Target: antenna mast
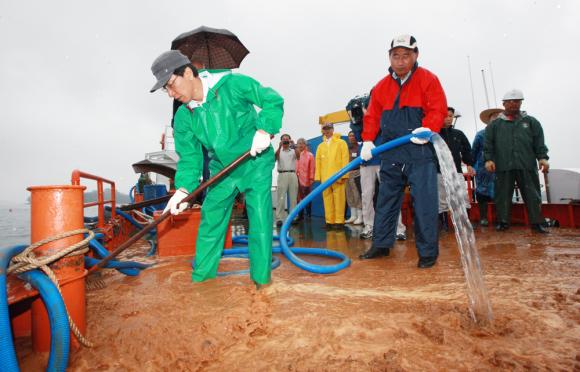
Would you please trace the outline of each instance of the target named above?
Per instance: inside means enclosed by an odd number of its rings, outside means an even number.
[[[482,69],[481,71],[482,75],[484,89],[486,100],[488,110],[490,107],[491,109],[490,105],[489,100],[487,87],[484,70]]]
[[[477,133],[477,123],[475,105],[474,93],[472,77],[471,70],[471,66],[470,59],[469,55],[467,55],[468,69],[471,89],[472,103],[473,114],[475,129]]]
[[[494,81],[494,77],[492,68],[492,64],[490,60],[489,62],[490,74],[491,78],[492,88],[493,90],[494,106],[497,106],[496,91]]]

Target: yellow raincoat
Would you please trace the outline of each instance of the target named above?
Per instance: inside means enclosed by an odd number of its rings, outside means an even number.
[[[325,137],[317,149],[316,154],[315,181],[324,182],[334,174],[347,165],[349,161],[349,156],[348,147],[345,141],[341,139],[340,134],[335,133],[328,142]],[[327,224],[344,224],[344,219],[346,203],[346,181],[348,178],[348,172],[323,192],[323,199],[325,211],[325,219]]]

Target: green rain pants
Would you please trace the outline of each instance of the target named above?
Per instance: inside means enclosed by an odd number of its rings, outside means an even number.
[[[274,164],[274,153],[272,147],[256,157],[248,159],[211,187],[203,203],[201,213],[201,221],[196,246],[195,266],[192,275],[192,280],[197,282],[216,277],[234,201],[238,193],[244,193],[249,222],[248,242],[250,266],[250,277],[256,284],[266,284],[270,282],[272,252],[273,220],[271,188],[272,182],[272,171]]]
[[[542,222],[541,209],[541,199],[539,178],[537,170],[511,170],[496,172],[495,187],[495,199],[498,222],[510,223],[511,217],[511,212],[512,198],[514,190],[514,182],[517,182],[520,191],[527,208],[529,224],[538,224]]]

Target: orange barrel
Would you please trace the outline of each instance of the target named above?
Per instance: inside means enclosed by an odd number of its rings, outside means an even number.
[[[84,228],[83,216],[84,212],[84,191],[86,187],[77,185],[64,185],[60,186],[36,186],[27,188],[31,193],[31,243],[66,232]],[[86,322],[85,277],[87,272],[84,267],[84,259],[82,255],[63,258],[50,265],[58,280],[68,312],[83,335],[86,331]],[[33,349],[38,352],[48,352],[50,348],[50,326],[48,317],[43,301],[39,298],[32,303],[32,339]],[[80,241],[85,237],[81,234],[51,242],[39,247],[35,251],[37,256],[51,255]],[[71,346],[76,349],[80,346],[75,337],[71,335]]]

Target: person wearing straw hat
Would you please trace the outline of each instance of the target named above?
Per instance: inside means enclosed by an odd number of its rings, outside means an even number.
[[[198,187],[203,165],[202,145],[208,150],[210,174],[215,175],[250,149],[251,158],[242,163],[225,177],[211,187],[202,205],[201,220],[196,245],[196,257],[192,280],[197,282],[216,277],[234,201],[238,193],[244,193],[250,223],[249,238],[250,276],[258,288],[271,281],[272,232],[272,207],[271,186],[275,155],[271,143],[271,135],[278,133],[281,127],[283,112],[283,98],[273,89],[264,87],[252,78],[226,70],[206,70],[200,73],[180,51],[172,50],[161,54],[153,63],[151,69],[157,81],[150,92],[163,88],[171,98],[179,100],[182,104],[176,112],[174,120],[174,131],[175,147],[179,157],[175,179],[176,192],[169,201],[166,209],[176,216],[187,208],[187,203],[180,203],[188,194]],[[261,112],[257,112],[254,106],[261,107]]]
[[[476,198],[479,208],[480,219],[479,221],[481,226],[485,227],[489,225],[488,212],[488,203],[494,200],[494,192],[495,174],[488,172],[485,168],[485,163],[483,160],[483,148],[485,140],[485,128],[477,132],[472,147],[472,156],[474,160],[475,178],[476,184],[475,188]],[[484,109],[480,114],[480,120],[487,125],[492,121],[496,119],[503,110],[499,108]]]
[[[497,118],[487,126],[485,134],[484,153],[485,166],[488,172],[495,172],[495,200],[498,219],[496,230],[501,231],[509,229],[510,223],[512,198],[515,183],[517,183],[528,211],[528,217],[532,231],[539,233],[549,233],[542,224],[543,220],[541,213],[541,196],[538,169],[545,173],[549,170],[548,149],[545,144],[543,129],[539,121],[525,112],[520,110],[524,96],[521,90],[513,89],[505,94],[503,98],[504,112],[499,114]]]

